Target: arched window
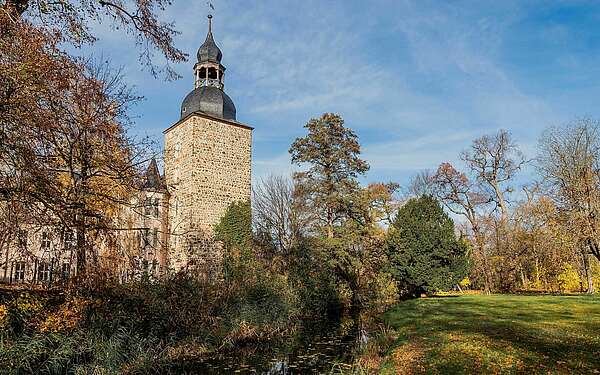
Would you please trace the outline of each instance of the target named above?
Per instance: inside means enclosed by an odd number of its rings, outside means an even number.
[[[175,158],[179,158],[181,149],[181,141],[177,140],[177,141],[174,148],[174,156]]]
[[[210,67],[209,69],[208,67],[208,79],[217,79],[217,71],[214,67]]]

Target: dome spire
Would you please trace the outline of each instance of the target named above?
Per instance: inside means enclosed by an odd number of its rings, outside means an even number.
[[[197,54],[197,58],[199,63],[207,62],[211,62],[220,63],[222,56],[221,50],[219,49],[214,40],[212,32],[212,19],[213,17],[210,13],[208,16],[208,32],[205,40],[198,50]]]
[[[208,31],[205,42],[199,47],[197,54],[198,61],[194,67],[195,75],[195,87],[206,86],[218,87],[219,89],[223,89],[223,76],[226,68],[221,63],[222,53],[214,41],[212,31],[212,15],[208,14]]]
[[[184,99],[181,109],[181,119],[191,113],[199,111],[218,117],[235,121],[236,113],[234,102],[224,93],[224,80],[225,68],[221,63],[222,54],[214,40],[212,30],[212,20],[213,16],[209,13],[208,18],[208,30],[205,41],[198,50],[197,55],[198,60],[194,67],[194,90]]]

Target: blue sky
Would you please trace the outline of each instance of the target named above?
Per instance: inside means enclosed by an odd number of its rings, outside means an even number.
[[[225,88],[236,104],[238,120],[254,127],[253,172],[255,180],[272,173],[287,174],[292,170],[287,150],[295,138],[304,134],[303,124],[326,111],[339,113],[358,135],[363,148],[363,156],[372,166],[364,182],[391,181],[406,183],[413,174],[422,169],[434,169],[443,161],[457,162],[458,154],[475,138],[502,128],[510,131],[528,157],[534,157],[538,138],[543,128],[587,115],[600,118],[600,1],[426,1],[228,1],[212,0],[215,7],[213,29],[215,38],[223,53],[223,63],[226,67]],[[190,54],[190,60],[175,67],[184,78],[173,82],[155,79],[139,65],[134,43],[119,31],[112,31],[102,25],[97,28],[98,41],[91,50],[111,60],[115,66],[123,66],[127,82],[146,99],[134,108],[135,124],[133,131],[162,141],[162,131],[178,120],[181,101],[193,87],[192,69],[197,49],[204,40],[207,30],[206,1],[178,1],[164,14],[163,19],[173,21],[180,32],[175,45]]]

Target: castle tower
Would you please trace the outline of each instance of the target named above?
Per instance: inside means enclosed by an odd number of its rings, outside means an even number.
[[[250,200],[251,182],[251,156],[252,128],[237,121],[235,105],[224,91],[224,79],[225,67],[221,64],[222,54],[212,36],[212,16],[208,15],[209,24],[207,38],[197,51],[197,62],[194,67],[194,89],[183,99],[179,120],[165,131],[165,150],[164,161],[166,182],[170,194],[169,207],[169,243],[168,260],[170,269],[176,271],[199,262],[212,261],[220,256],[214,253],[214,246],[210,246],[214,226],[218,222],[232,202]]]

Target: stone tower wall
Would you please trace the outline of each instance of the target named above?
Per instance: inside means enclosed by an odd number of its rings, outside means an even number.
[[[170,243],[169,250],[169,265],[172,270],[177,271],[188,266],[193,258],[195,263],[220,261],[220,255],[213,246],[207,246],[212,237],[214,225],[218,223],[231,203],[250,199],[251,187],[251,157],[252,129],[246,126],[199,114],[193,114],[165,132],[165,172],[166,182],[171,195],[169,206]]]

